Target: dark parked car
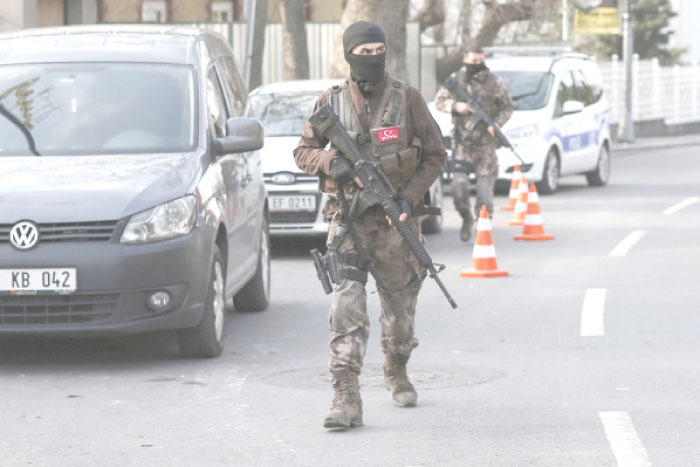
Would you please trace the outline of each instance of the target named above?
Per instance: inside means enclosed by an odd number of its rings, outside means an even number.
[[[34,334],[76,336],[120,335],[159,330],[177,330],[182,355],[209,358],[221,354],[226,301],[232,298],[237,310],[264,310],[268,305],[270,293],[269,242],[267,199],[258,150],[264,142],[261,124],[245,115],[247,93],[229,46],[217,34],[191,29],[151,26],[114,26],[110,25],[25,31],[0,35],[0,335]]]

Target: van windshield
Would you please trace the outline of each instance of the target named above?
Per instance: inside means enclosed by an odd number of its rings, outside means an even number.
[[[307,120],[310,116],[317,100],[321,94],[321,91],[313,92],[292,91],[288,92],[267,93],[254,95],[249,98],[256,117],[260,120],[264,128],[266,136],[300,136]]]
[[[493,71],[497,76],[504,80],[510,94],[515,110],[534,110],[542,108],[546,106],[553,80],[553,74],[546,72],[518,71]]]
[[[194,149],[197,136],[197,120],[194,69],[181,65],[138,63],[56,63],[48,64],[0,65],[0,104],[21,123],[34,139],[37,152],[43,156],[181,152]],[[6,115],[0,115],[0,156],[33,155],[23,130]]]

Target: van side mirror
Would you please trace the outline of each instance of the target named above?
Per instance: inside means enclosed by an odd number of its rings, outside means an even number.
[[[262,125],[256,119],[244,117],[233,117],[228,119],[226,124],[227,132],[227,136],[213,141],[212,146],[213,153],[218,156],[219,155],[252,151],[262,148],[264,141],[264,133]]]
[[[583,102],[577,101],[565,101],[563,105],[562,112],[563,115],[578,113],[584,111],[584,106]]]

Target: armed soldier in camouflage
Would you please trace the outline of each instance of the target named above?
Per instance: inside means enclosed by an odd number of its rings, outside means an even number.
[[[469,116],[475,112],[466,102],[459,101],[453,93],[442,87],[436,97],[436,108],[441,111],[451,113],[453,117],[452,145],[455,162],[453,181],[453,198],[456,209],[463,219],[459,237],[464,241],[470,240],[473,230],[475,214],[479,212],[482,205],[486,205],[490,216],[493,212],[493,195],[495,183],[498,173],[498,163],[496,153],[497,142],[493,127],[489,127],[482,121],[475,125],[471,124]],[[500,128],[509,120],[513,110],[513,105],[505,84],[502,80],[489,71],[485,63],[485,57],[482,49],[475,49],[467,52],[463,60],[465,66],[453,75],[492,118]],[[472,210],[469,198],[469,170],[475,171],[476,181],[476,207]]]
[[[326,148],[329,141],[307,122],[294,154],[297,165],[307,173],[319,176],[321,190],[329,194],[329,201],[324,210],[330,225],[327,241],[328,255],[332,253],[340,264],[330,310],[330,365],[335,393],[332,409],[324,421],[325,428],[344,428],[363,425],[358,377],[362,368],[369,332],[365,285],[367,281],[369,264],[373,264],[381,308],[382,348],[385,354],[384,378],[396,406],[416,405],[417,394],[407,375],[406,365],[412,351],[419,343],[414,334],[414,318],[418,293],[425,273],[396,229],[389,225],[381,206],[363,206],[357,195],[362,182],[355,175],[353,164],[334,147]],[[317,102],[313,113],[329,102],[345,128],[355,139],[363,154],[371,154],[381,165],[398,193],[397,201],[402,211],[400,221],[409,220],[414,230],[420,233],[420,215],[426,213],[425,196],[433,182],[442,172],[446,156],[440,131],[418,90],[385,73],[385,39],[383,31],[376,24],[362,21],[350,25],[343,34],[344,53],[351,70],[351,78],[323,93]],[[338,200],[344,193],[347,204]]]

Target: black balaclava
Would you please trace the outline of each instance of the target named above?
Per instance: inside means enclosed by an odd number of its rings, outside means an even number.
[[[477,64],[466,64],[464,65],[466,70],[467,78],[467,79],[471,79],[473,76],[482,71],[488,70],[488,68],[484,62]]]
[[[354,47],[361,44],[378,42],[385,43],[385,37],[384,33],[380,27],[374,23],[366,21],[358,21],[347,27],[343,34],[343,39],[344,57],[350,66],[352,78],[357,82],[361,89],[364,89],[366,84],[372,84],[380,82],[384,78],[385,72],[385,53],[374,55],[356,55],[351,53]]]

